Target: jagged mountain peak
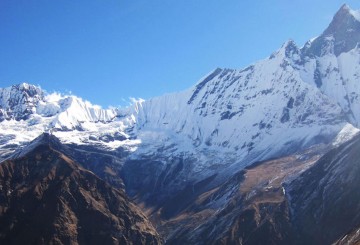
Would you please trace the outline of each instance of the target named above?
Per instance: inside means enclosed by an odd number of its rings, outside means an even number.
[[[18,121],[23,120],[29,120],[33,123],[38,123],[41,118],[53,119],[48,124],[50,128],[56,128],[59,130],[63,130],[82,129],[82,123],[87,122],[107,122],[115,118],[117,112],[113,109],[102,109],[100,106],[94,105],[84,99],[71,95],[65,95],[57,93],[48,93],[37,86],[26,83],[21,83],[5,88],[0,88],[0,122],[5,120],[9,121],[14,120]]]
[[[32,84],[26,83],[18,83],[20,84],[15,84],[11,86],[4,88],[0,88],[0,93],[11,95],[16,93],[20,93],[24,95],[27,95],[31,97],[37,96],[43,97],[44,95],[44,91],[38,86]]]
[[[348,31],[350,29],[358,22],[360,22],[360,12],[357,10],[352,10],[348,5],[344,4],[338,11],[333,18],[333,19],[329,26],[324,32],[325,35],[336,34],[337,32],[341,32],[344,29]]]
[[[6,88],[0,89],[0,121],[13,119],[18,120],[24,120],[28,118],[33,113],[34,113],[39,102],[44,100],[44,92],[39,87],[25,83],[20,83]]]
[[[333,18],[331,22],[324,32],[311,43],[311,45],[305,45],[303,50],[305,55],[312,57],[315,56],[319,57],[324,55],[333,54],[337,56],[341,54],[349,51],[356,47],[360,40],[360,11],[356,10],[352,10],[348,5],[344,4],[338,11]]]
[[[32,90],[41,91],[41,88],[40,87],[33,84],[27,83],[28,82],[25,82],[21,83],[15,84],[7,88],[9,89],[9,88],[21,91],[25,91],[27,90],[31,91]]]
[[[350,15],[356,19],[359,20],[359,10],[354,10],[347,4],[343,4],[336,14],[334,18],[343,18]]]
[[[297,46],[294,40],[292,39],[288,39],[286,42],[285,41],[281,47],[281,49],[286,49],[290,47],[296,47],[297,49]]]
[[[345,3],[344,3],[339,10],[340,11],[344,10],[345,11],[350,11],[351,9],[349,5]]]
[[[45,95],[45,92],[38,86],[32,84],[26,83],[19,83],[3,89],[0,89],[0,92],[6,93],[10,95],[20,94],[28,98],[30,97],[35,98],[33,97],[38,97],[41,99],[43,99]]]
[[[270,59],[277,57],[280,59],[290,59],[294,61],[298,61],[300,59],[300,55],[301,51],[297,45],[294,40],[290,39],[283,43],[283,44],[280,49],[279,49],[270,56]]]

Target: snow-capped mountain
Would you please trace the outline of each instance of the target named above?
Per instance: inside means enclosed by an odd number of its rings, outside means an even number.
[[[138,134],[153,134],[152,142],[159,142],[159,131],[168,138],[169,132],[188,137],[191,141],[193,147],[206,150],[211,149],[222,152],[231,152],[239,157],[237,159],[258,160],[304,148],[312,144],[329,141],[349,122],[356,128],[360,123],[360,76],[360,50],[358,44],[360,40],[360,12],[352,10],[345,4],[340,9],[327,29],[318,37],[308,42],[300,49],[292,40],[288,41],[277,51],[267,58],[241,70],[217,69],[201,80],[192,88],[184,92],[167,95],[145,101],[141,106],[136,116]]]
[[[75,128],[80,127],[80,124],[86,122],[110,122],[116,115],[114,110],[104,110],[97,106],[94,106],[90,103],[75,96],[62,96],[55,93],[47,95],[45,92],[38,87],[24,83],[5,88],[0,90],[0,103],[1,121],[13,119],[17,121],[30,119],[36,115],[46,118],[56,116],[51,122],[52,127],[63,130],[72,130]]]
[[[27,120],[34,115],[37,115],[43,117],[50,117],[57,116],[51,122],[52,127],[63,130],[71,130],[81,126],[81,123],[88,122],[108,122],[115,118],[115,110],[104,110],[97,106],[93,106],[90,102],[81,99],[75,96],[62,96],[55,93],[47,95],[43,90],[33,85],[23,83],[6,88],[0,90],[2,121],[14,119],[18,121],[21,120]]]
[[[103,109],[99,106],[93,105],[91,103],[73,95],[63,95],[56,93],[48,93],[36,86],[24,83],[1,89],[0,90],[0,133],[4,136],[2,144],[21,145],[27,142],[43,132],[54,131],[59,131],[64,132],[63,140],[70,140],[74,143],[81,143],[84,139],[80,140],[79,137],[72,138],[72,133],[80,132],[87,133],[87,139],[91,138],[88,134],[93,131],[101,131],[103,135],[107,132],[101,126],[113,121],[117,114],[116,109]],[[121,125],[111,126],[111,133],[113,137],[118,134],[118,138],[125,139],[127,136],[120,133]]]
[[[25,83],[0,89],[0,160],[7,158],[20,158],[29,153],[30,146],[22,147],[45,131],[48,138],[55,136],[62,142],[56,142],[56,149],[117,188],[125,187],[127,194],[140,204],[157,224],[163,234],[172,241],[203,241],[204,236],[209,241],[245,241],[256,243],[266,243],[268,236],[276,236],[272,243],[292,238],[293,222],[308,225],[301,217],[311,217],[313,225],[318,220],[315,214],[322,218],[322,212],[333,212],[324,205],[318,210],[317,203],[322,197],[340,206],[344,203],[329,197],[343,182],[341,174],[346,173],[347,184],[351,185],[355,177],[351,171],[359,143],[360,101],[360,11],[354,11],[344,4],[335,16],[327,29],[319,36],[310,40],[301,48],[290,39],[270,56],[243,69],[215,69],[187,90],[150,99],[134,101],[133,105],[126,108],[104,109],[78,97],[47,92],[36,86]],[[329,240],[333,241],[345,232],[352,234],[353,230],[343,230]],[[347,222],[343,229],[349,229],[353,226]],[[344,192],[347,199],[353,194]],[[351,148],[351,159],[347,147]]]
[[[162,155],[174,155],[189,154],[200,160],[195,169],[201,170],[210,164],[217,165],[236,161],[245,165],[255,161],[303,149],[313,144],[330,142],[347,123],[358,126],[360,122],[360,89],[358,85],[359,75],[360,51],[357,44],[360,39],[360,29],[359,13],[344,5],[335,16],[332,22],[322,35],[306,43],[304,47],[298,48],[293,41],[288,41],[277,51],[269,57],[241,70],[216,69],[202,79],[193,87],[185,91],[137,102],[129,108],[109,109],[105,110],[75,96],[65,96],[57,94],[48,94],[34,85],[22,84],[0,90],[1,131],[9,140],[3,144],[20,144],[28,141],[44,131],[52,130],[56,136],[68,143],[86,144],[99,143],[114,149],[125,146],[133,150],[136,157],[152,154],[155,149],[163,148]],[[104,135],[112,140],[104,140]],[[17,134],[20,126],[22,132]],[[224,157],[230,160],[224,162]],[[207,155],[218,156],[214,158]]]
[[[201,149],[213,149],[234,152],[239,156],[246,157],[252,154],[264,158],[277,153],[289,151],[293,148],[300,148],[316,143],[315,138],[323,137],[325,141],[331,139],[346,124],[346,116],[343,112],[341,107],[318,89],[303,81],[300,72],[292,65],[297,60],[296,50],[293,42],[288,42],[271,57],[242,70],[217,69],[189,90],[181,93],[168,95],[152,99],[143,103],[137,115],[137,130],[141,133],[146,132],[169,131],[186,136],[190,139],[191,147],[197,147]],[[272,144],[276,136],[276,145]]]

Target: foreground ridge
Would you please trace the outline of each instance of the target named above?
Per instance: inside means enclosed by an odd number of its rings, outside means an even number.
[[[1,188],[0,209],[0,243],[7,244],[88,244],[161,244],[161,239],[150,223],[137,207],[127,198],[124,192],[113,188],[91,172],[83,168],[77,163],[60,152],[53,148],[58,140],[52,136],[45,134],[36,139],[22,152],[20,157],[6,161],[0,164],[0,184]]]

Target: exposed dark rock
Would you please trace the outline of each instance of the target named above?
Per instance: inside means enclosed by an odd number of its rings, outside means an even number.
[[[290,118],[289,112],[289,108],[283,108],[283,112],[280,120],[282,124],[283,123],[288,122]]]
[[[287,108],[292,109],[294,104],[294,98],[291,97],[288,102],[287,104]]]
[[[322,82],[322,77],[321,73],[319,69],[319,63],[317,60],[316,64],[316,66],[317,64],[316,69],[314,73],[314,80],[317,87],[319,88],[321,87],[323,83]]]
[[[150,223],[137,207],[131,203],[122,190],[115,189],[89,171],[84,169],[67,156],[51,147],[51,141],[55,141],[53,137],[46,135],[41,137],[21,153],[19,158],[8,160],[0,164],[0,244],[160,244],[161,240]]]

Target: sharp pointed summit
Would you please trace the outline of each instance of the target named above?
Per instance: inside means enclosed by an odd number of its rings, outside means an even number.
[[[359,23],[360,17],[359,11],[355,10],[352,10],[349,6],[345,4],[338,10],[329,26],[325,31],[324,34],[327,35],[335,34],[343,29],[346,31],[350,30],[355,25]]]
[[[355,48],[360,41],[360,11],[352,10],[348,5],[344,4],[338,11],[335,15],[330,24],[325,31],[308,46],[305,46],[304,53],[309,56],[323,56],[329,54],[334,54],[338,56],[343,53],[347,52]]]
[[[360,14],[359,10],[353,10],[349,5],[345,4],[338,10],[338,11],[334,17],[335,19],[336,17],[343,18],[345,16],[350,16],[358,21],[360,21]]]
[[[340,8],[337,13],[338,14],[342,12],[345,12],[343,13],[348,12],[350,13],[351,10],[352,12],[352,10],[348,4],[344,3]]]

